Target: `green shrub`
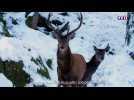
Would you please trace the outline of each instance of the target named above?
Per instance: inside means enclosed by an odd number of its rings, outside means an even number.
[[[52,68],[52,61],[53,60],[49,59],[46,61],[46,63],[51,70]]]
[[[48,71],[47,68],[43,68],[45,69],[37,69],[37,71],[40,75],[44,76],[48,79],[50,79],[50,76]]]
[[[28,16],[26,20],[26,25],[31,28],[32,24],[32,21],[33,17],[32,16]]]
[[[5,20],[4,21],[3,16],[0,16],[0,22],[2,22],[3,26],[3,33],[2,34],[8,37],[12,37],[9,32],[7,28],[7,24]]]
[[[17,87],[23,87],[28,83],[31,81],[30,75],[26,73],[23,69],[24,65],[22,61],[17,62],[13,61],[9,60],[11,61],[5,60],[7,61],[2,61],[0,58],[0,72],[2,72],[8,79],[12,81],[13,85]]]
[[[19,24],[18,23],[16,19],[12,18],[12,23],[15,25]]]
[[[37,65],[43,68],[37,70],[37,71],[40,75],[44,76],[49,79],[50,79],[50,76],[47,68],[44,64],[42,59],[39,55],[39,57],[35,59],[32,57],[31,60],[32,61]]]

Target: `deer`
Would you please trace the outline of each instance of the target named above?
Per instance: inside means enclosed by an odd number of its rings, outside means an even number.
[[[85,59],[84,58],[81,54],[76,54],[71,52],[71,50],[69,46],[69,41],[73,39],[75,36],[76,32],[81,26],[83,22],[83,17],[81,12],[80,15],[80,22],[78,26],[74,29],[71,31],[70,30],[69,22],[66,23],[63,27],[59,29],[58,27],[56,28],[52,25],[50,19],[52,15],[52,13],[49,13],[48,18],[46,23],[51,30],[53,30],[52,32],[53,37],[58,40],[57,60],[58,68],[57,66],[58,80],[59,82],[58,87],[62,87],[60,86],[67,87],[86,87],[87,85],[87,82],[85,81],[90,81],[93,74],[97,69],[100,64],[104,59],[105,53],[106,52],[109,50],[109,43],[105,49],[99,49],[95,46],[93,46],[95,51],[95,54],[90,61],[86,63]],[[67,31],[66,35],[62,35],[62,34],[66,29]],[[86,82],[86,85],[84,82],[84,84],[82,83],[83,81]]]
[[[110,47],[109,44],[105,47],[107,48],[101,49],[99,49],[95,46],[93,46],[94,50],[95,50],[95,54],[94,55],[91,59],[87,64],[87,68],[82,80],[84,82],[83,87],[87,87],[87,83],[91,81],[93,75],[96,71],[101,63],[104,59],[105,53],[109,51]]]
[[[77,30],[81,27],[83,22],[83,18],[82,13],[80,13],[80,17],[79,19],[80,23],[79,24],[76,28],[71,31],[70,30],[69,22],[68,22],[61,28],[60,29],[56,27],[56,29],[51,23],[50,18],[52,15],[52,13],[49,13],[48,17],[47,22],[46,22],[49,27],[50,28],[54,31],[51,32],[54,34],[52,34],[54,38],[58,40],[58,44],[57,57],[57,62],[58,68],[57,66],[58,80],[59,82],[58,87],[62,87],[60,86],[67,87],[78,87],[79,85],[79,81],[81,81],[83,77],[87,67],[86,62],[83,56],[79,54],[72,53],[70,48],[69,45],[69,41],[73,39],[75,36]],[[63,31],[64,33],[66,29],[66,32],[67,30],[66,35],[62,35]]]

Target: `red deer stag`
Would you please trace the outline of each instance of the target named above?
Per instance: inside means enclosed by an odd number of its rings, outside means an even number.
[[[80,15],[80,23],[77,28],[73,29],[75,30],[70,31],[69,22],[66,23],[61,29],[57,28],[56,28],[52,25],[50,21],[50,17],[52,16],[52,13],[49,13],[48,19],[47,22],[48,26],[53,30],[53,35],[58,41],[57,59],[57,63],[58,65],[57,69],[58,75],[59,85],[57,86],[62,87],[60,86],[67,87],[72,87],[72,86],[76,87],[80,85],[78,84],[82,79],[86,70],[87,64],[86,66],[86,62],[83,56],[79,54],[72,54],[72,53],[69,46],[69,40],[73,39],[75,37],[75,33],[81,26],[83,22],[83,17],[81,12]],[[63,36],[62,33],[66,31],[64,30],[67,30],[67,34]]]
[[[82,80],[84,82],[83,86],[87,87],[86,86],[89,81],[90,81],[92,76],[95,72],[100,64],[104,59],[105,53],[109,51],[110,48],[109,43],[105,49],[99,49],[95,46],[93,46],[95,51],[95,54],[87,64],[87,68],[84,76]]]

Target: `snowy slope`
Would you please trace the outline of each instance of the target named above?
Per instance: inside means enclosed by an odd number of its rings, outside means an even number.
[[[124,20],[118,20],[117,17],[120,16],[125,16],[128,14],[125,12],[83,12],[84,21],[85,25],[84,23],[81,28],[77,31],[76,36],[73,40],[70,41],[70,47],[72,52],[82,54],[87,62],[89,61],[94,54],[93,45],[95,45],[99,48],[105,48],[105,47],[109,42],[111,49],[109,50],[114,50],[115,55],[112,55],[106,54],[104,60],[99,67],[96,72],[93,76],[92,81],[87,85],[90,86],[94,86],[94,84],[97,84],[97,86],[134,86],[134,79],[133,75],[134,71],[134,62],[128,55],[127,51],[131,49],[132,50],[133,50],[132,46],[134,42],[132,43],[130,47],[126,47],[125,44],[125,37],[126,21]],[[57,61],[56,57],[57,47],[57,40],[53,39],[50,35],[46,35],[42,32],[35,30],[32,29],[26,26],[25,22],[26,18],[24,17],[26,13],[22,12],[19,13],[7,12],[4,17],[8,23],[8,26],[9,32],[15,37],[9,38],[2,36],[0,38],[0,56],[3,60],[10,59],[16,61],[23,60],[23,61],[25,65],[24,70],[28,73],[29,73],[33,80],[30,84],[27,84],[27,86],[32,86],[32,84],[35,84],[40,85],[44,84],[47,86],[57,86],[57,65],[56,61]],[[31,57],[38,57],[38,55],[42,57],[45,64],[45,60],[49,58],[53,59],[53,65],[52,63],[53,70],[48,68],[51,78],[51,80],[47,79],[44,77],[40,76],[37,72],[38,66],[31,62]],[[77,18],[77,17],[79,13],[74,12],[68,13],[71,15],[67,16],[63,16],[59,15],[59,12],[53,14],[53,19],[58,19],[64,22],[70,21],[70,27],[71,29],[76,28],[79,22]],[[16,18],[19,24],[14,26],[11,22],[11,17]],[[48,12],[40,12],[41,15],[45,17],[48,15]],[[31,52],[28,51],[29,47],[31,50]]]
[[[13,86],[12,82],[7,79],[3,74],[0,74],[0,87],[12,87]]]
[[[56,44],[56,40],[55,40],[50,37],[49,37],[38,31],[36,31],[27,27],[25,24],[24,13],[7,13],[5,16],[6,19],[8,23],[8,27],[10,27],[10,33],[16,37],[11,38],[3,37],[1,37],[0,42],[0,55],[3,60],[4,60],[8,59],[16,61],[23,60],[25,66],[24,70],[28,73],[29,73],[33,80],[33,83],[39,85],[43,84],[47,85],[47,79],[46,78],[41,76],[38,74],[37,73],[37,68],[40,67],[36,65],[32,62],[31,61],[31,57],[36,57],[40,56],[42,57],[44,61],[48,58],[50,58],[54,59],[55,56],[54,56],[57,49],[55,48],[57,48]],[[10,22],[10,16],[14,17],[19,19],[19,25],[13,26]],[[50,70],[51,77],[53,81],[57,79],[55,68],[54,66],[53,69],[54,67],[54,71]],[[31,52],[28,51],[29,47],[31,50]],[[29,83],[28,86],[31,86]],[[51,85],[52,84],[48,84],[49,85]],[[57,65],[53,65],[55,66]],[[51,83],[53,83],[52,81]],[[56,85],[55,83],[54,85]],[[53,75],[54,74],[56,75]]]

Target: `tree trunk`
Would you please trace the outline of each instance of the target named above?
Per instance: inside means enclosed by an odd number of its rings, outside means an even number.
[[[34,29],[37,29],[37,26],[39,18],[39,13],[37,12],[35,12],[33,16],[32,22],[32,26],[30,26]]]
[[[132,36],[134,33],[134,12],[128,12],[127,15],[128,19],[127,17],[126,29],[126,33],[125,42],[128,46],[130,44]]]

